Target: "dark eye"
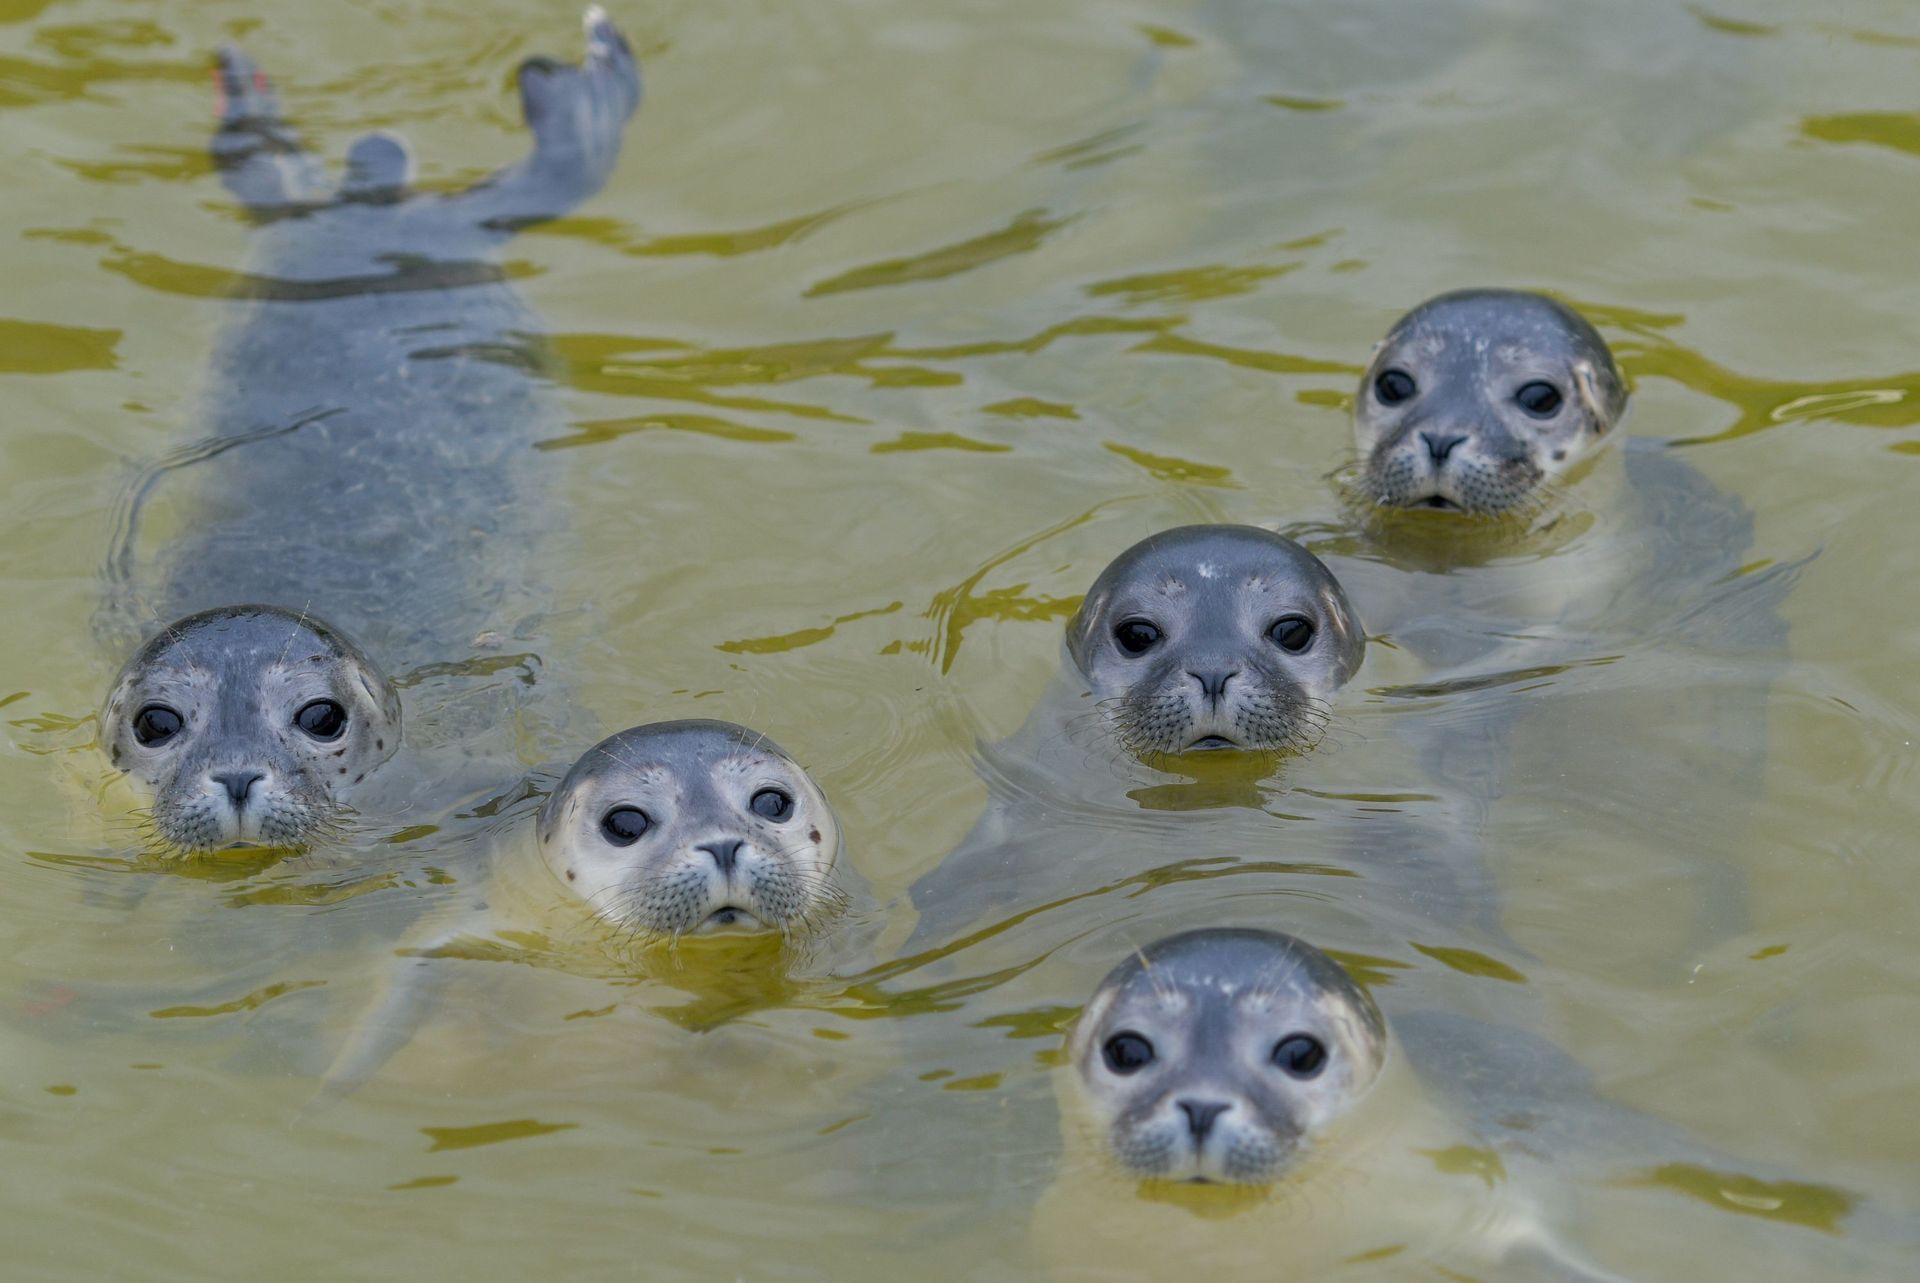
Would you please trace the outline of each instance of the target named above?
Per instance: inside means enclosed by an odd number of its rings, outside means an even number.
[[[1116,642],[1122,651],[1131,656],[1140,656],[1160,641],[1161,633],[1157,627],[1143,620],[1126,620],[1117,625],[1114,632]]]
[[[182,717],[174,710],[163,705],[153,704],[142,707],[133,718],[133,731],[138,744],[147,747],[155,747],[169,740],[179,732],[183,724]]]
[[[1268,631],[1269,638],[1282,649],[1290,653],[1300,653],[1309,648],[1314,640],[1315,628],[1311,620],[1304,616],[1295,614],[1282,617],[1272,624]]]
[[[335,701],[322,699],[310,702],[299,709],[295,716],[295,724],[307,734],[317,739],[330,741],[339,737],[345,729],[347,722],[347,712]]]
[[[650,828],[650,821],[645,812],[637,808],[624,806],[615,808],[606,813],[601,822],[602,833],[610,843],[617,846],[627,846],[638,840]]]
[[[1316,1077],[1322,1071],[1327,1059],[1326,1049],[1321,1042],[1309,1035],[1293,1034],[1279,1041],[1272,1050],[1273,1063],[1291,1077],[1304,1080]]]
[[[1154,1047],[1144,1036],[1129,1031],[1116,1034],[1106,1041],[1102,1049],[1105,1061],[1110,1070],[1117,1075],[1130,1075],[1142,1069],[1154,1059]]]
[[[1413,377],[1404,370],[1393,368],[1384,371],[1375,378],[1374,386],[1376,395],[1383,404],[1394,405],[1406,401],[1417,393],[1417,385]]]
[[[775,788],[766,788],[755,793],[751,799],[751,808],[757,815],[770,820],[779,821],[784,820],[792,814],[794,803],[792,797],[783,791]]]
[[[1515,394],[1515,401],[1530,415],[1542,419],[1554,417],[1562,403],[1561,392],[1551,384],[1543,381],[1534,381],[1520,387]]]

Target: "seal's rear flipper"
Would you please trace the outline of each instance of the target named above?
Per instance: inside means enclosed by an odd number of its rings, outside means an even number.
[[[347,153],[347,172],[340,189],[341,199],[380,202],[397,200],[405,197],[412,178],[412,157],[403,139],[386,131],[373,131],[355,140]]]
[[[265,214],[318,201],[324,197],[319,169],[281,116],[278,99],[267,76],[237,46],[224,46],[217,55],[216,78],[220,96],[216,109],[219,122],[209,148],[229,192],[255,212]]]
[[[472,210],[477,222],[507,230],[563,215],[600,189],[615,167],[625,124],[638,107],[642,93],[638,66],[626,40],[597,5],[587,7],[583,20],[589,48],[581,65],[568,66],[546,57],[530,58],[520,66],[518,76],[524,115],[535,139],[533,154],[453,199]]]

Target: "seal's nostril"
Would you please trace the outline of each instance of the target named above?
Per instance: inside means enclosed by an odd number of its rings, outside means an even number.
[[[1430,456],[1435,463],[1444,463],[1455,448],[1467,439],[1464,434],[1448,435],[1422,431],[1418,435],[1426,445]]]
[[[739,852],[743,844],[741,840],[733,839],[704,844],[695,848],[712,856],[720,872],[730,876],[735,866]]]
[[[211,774],[210,778],[225,789],[236,810],[243,808],[253,785],[264,778],[264,774],[256,771],[232,771]]]
[[[1232,1107],[1226,1102],[1187,1100],[1176,1101],[1178,1106],[1187,1116],[1190,1130],[1197,1144],[1203,1143],[1217,1118]]]
[[[1227,684],[1239,674],[1237,670],[1223,672],[1219,671],[1197,672],[1189,671],[1188,675],[1199,684],[1204,694],[1211,700],[1216,702],[1223,697]]]

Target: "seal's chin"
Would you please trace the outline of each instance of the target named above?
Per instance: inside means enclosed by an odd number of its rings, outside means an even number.
[[[757,933],[768,929],[768,925],[748,910],[732,905],[723,905],[711,912],[694,930],[694,934],[746,934]]]

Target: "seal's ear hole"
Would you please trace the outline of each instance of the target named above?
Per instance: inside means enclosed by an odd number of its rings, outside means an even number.
[[[1613,426],[1598,387],[1598,377],[1592,363],[1580,360],[1573,366],[1574,382],[1583,405],[1590,417],[1596,435],[1603,435]]]
[[[568,881],[572,882],[576,880],[576,873],[574,869],[568,868],[565,875]]]

